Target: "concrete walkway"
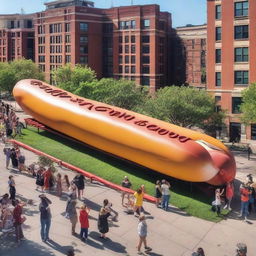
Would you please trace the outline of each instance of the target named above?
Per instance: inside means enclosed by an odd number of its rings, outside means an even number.
[[[24,225],[24,231],[26,239],[20,245],[16,245],[12,236],[6,237],[0,233],[0,256],[12,256],[16,255],[23,256],[65,255],[67,250],[73,247],[77,256],[88,255],[97,255],[102,256],[109,255],[137,255],[136,246],[138,240],[137,231],[138,219],[131,215],[124,213],[121,204],[121,200],[120,193],[98,184],[87,183],[85,191],[86,202],[91,209],[90,216],[90,231],[89,240],[87,244],[80,241],[80,239],[71,235],[71,223],[62,215],[65,209],[66,203],[64,198],[59,198],[53,194],[47,195],[52,201],[51,209],[53,217],[50,233],[51,243],[42,243],[40,236],[40,227],[38,206],[39,202],[38,195],[41,193],[35,190],[35,179],[23,174],[19,174],[14,170],[5,170],[5,159],[2,153],[4,145],[0,144],[0,195],[8,192],[7,180],[10,174],[14,175],[16,183],[18,198],[25,200],[32,199],[34,204],[24,206],[24,213],[27,219]],[[256,247],[255,238],[256,230],[255,213],[249,218],[251,222],[244,222],[237,217],[239,213],[235,211],[231,215],[229,219],[216,224],[193,217],[189,216],[185,213],[177,209],[172,207],[171,211],[167,212],[156,208],[155,205],[145,202],[145,210],[150,213],[147,217],[148,229],[148,245],[154,249],[149,255],[158,256],[162,255],[179,256],[189,256],[198,247],[204,247],[207,256],[228,256],[235,255],[235,247],[238,242],[245,242],[248,246],[248,255],[252,256],[256,255]],[[97,226],[97,222],[98,212],[104,198],[108,198],[113,204],[113,208],[119,212],[119,221],[110,223],[110,231],[108,234],[108,240],[102,241],[99,237]],[[247,161],[246,154],[236,154],[236,159],[238,166],[238,172],[237,176],[239,180],[243,180],[248,173],[255,173],[255,160]],[[22,150],[25,153],[27,165],[37,160],[37,156],[28,151]],[[68,170],[60,169],[60,172],[68,174],[70,179],[74,178],[74,173]],[[79,223],[76,228],[77,233],[80,229]],[[81,205],[82,201],[77,204]]]

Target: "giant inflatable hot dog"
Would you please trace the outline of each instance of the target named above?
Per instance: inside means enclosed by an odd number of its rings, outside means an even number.
[[[219,185],[234,179],[236,168],[234,158],[225,146],[219,141],[209,136],[130,111],[91,100],[79,97],[63,90],[40,81],[27,79],[19,81],[14,88],[13,93],[16,100],[21,107],[29,114],[42,123],[58,131],[99,149],[150,168],[166,175],[183,180],[195,182],[206,182],[215,185]]]

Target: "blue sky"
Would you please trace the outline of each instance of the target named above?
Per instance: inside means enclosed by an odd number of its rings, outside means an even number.
[[[112,6],[130,5],[132,1],[134,5],[153,4],[159,4],[162,11],[167,11],[172,13],[173,21],[173,27],[179,26],[183,26],[187,24],[194,24],[194,25],[206,23],[206,0],[94,0],[95,7],[100,8],[108,8]],[[44,10],[44,3],[52,0],[45,1],[47,0],[0,0],[0,14],[20,13],[22,7],[26,13],[30,13]]]

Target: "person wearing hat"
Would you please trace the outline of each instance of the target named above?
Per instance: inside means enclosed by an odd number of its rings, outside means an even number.
[[[41,237],[42,241],[47,242],[45,241],[49,240],[49,233],[51,222],[51,214],[49,205],[52,203],[50,199],[49,199],[43,194],[42,194],[38,196],[41,200],[41,202],[39,205],[40,216],[41,228]]]
[[[130,189],[132,185],[127,176],[124,176],[124,178],[121,184],[122,187]],[[122,206],[126,206],[124,204],[124,199],[126,194],[128,198],[128,202],[129,201],[129,197],[130,197],[129,193],[128,193],[124,191],[123,191],[121,195],[122,199]]]

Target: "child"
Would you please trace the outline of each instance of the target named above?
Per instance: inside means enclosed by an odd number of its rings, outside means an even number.
[[[88,232],[89,224],[88,215],[90,211],[90,210],[85,204],[81,206],[80,214],[79,218],[81,226],[81,230],[80,235],[81,240],[85,242],[86,241],[88,236]]]

